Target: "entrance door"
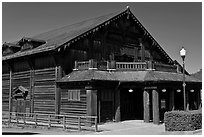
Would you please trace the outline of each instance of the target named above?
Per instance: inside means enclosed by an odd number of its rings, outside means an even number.
[[[21,99],[17,99],[19,100],[16,100],[16,112],[21,113],[25,113],[26,111],[25,104],[25,100]]]
[[[135,119],[142,120],[143,118],[143,93],[142,89],[138,88],[136,88],[132,89],[132,92],[129,91],[129,89],[125,88],[123,89],[122,89],[120,93],[121,95],[120,94],[121,102],[121,120],[131,120]]]

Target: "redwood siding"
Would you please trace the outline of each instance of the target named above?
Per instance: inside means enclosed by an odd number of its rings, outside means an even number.
[[[87,111],[86,113],[86,90],[82,89],[80,92],[80,101],[68,101],[68,89],[61,89],[61,108],[60,113],[62,114],[75,115],[79,116],[84,115],[86,115]]]
[[[2,74],[2,111],[9,111],[9,89],[10,75],[8,74]]]
[[[34,109],[34,113],[55,113],[55,91],[56,87],[55,82],[56,78],[55,75],[55,68],[53,67],[54,68],[41,69],[35,70],[34,73]]]

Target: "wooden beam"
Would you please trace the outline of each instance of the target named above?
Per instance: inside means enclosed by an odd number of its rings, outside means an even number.
[[[59,84],[58,86],[56,82],[55,89],[55,112],[56,114],[60,114],[61,99],[61,90],[59,86]],[[56,66],[55,69],[55,77],[56,81],[62,78],[62,70],[61,66]]]
[[[13,103],[12,102],[12,69],[13,68],[9,67],[10,72],[9,85],[9,112],[12,112]]]
[[[149,123],[150,119],[150,93],[149,92],[151,91],[147,90],[144,90],[143,95],[143,99],[144,111],[144,115],[143,113],[144,117],[144,122]]]
[[[30,113],[34,113],[34,71],[32,68],[30,71]]]
[[[159,110],[159,95],[158,90],[154,89],[153,91],[152,89],[152,100],[153,114],[153,123],[155,124],[159,124],[160,120],[160,116],[158,115],[160,115]]]

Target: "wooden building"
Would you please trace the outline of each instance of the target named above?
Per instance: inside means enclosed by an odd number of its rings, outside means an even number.
[[[126,10],[83,21],[76,24],[70,25],[40,34],[33,37],[24,37],[17,42],[11,43],[4,43],[2,48],[3,53],[2,62],[2,110],[11,112],[20,111],[31,113],[70,114],[71,115],[93,115],[98,116],[98,122],[113,121],[118,121],[130,119],[142,119],[146,122],[152,121],[157,125],[163,118],[164,111],[167,111],[183,109],[183,102],[182,83],[183,77],[182,72],[183,70],[177,61],[173,61],[169,56],[149,33],[132,13],[128,7]],[[200,93],[202,82],[196,78],[192,77],[185,71],[187,99],[187,105],[189,109],[198,109],[200,104]],[[24,103],[18,103],[18,99],[14,98],[14,90],[20,86],[28,90]],[[26,109],[16,109],[24,106]]]

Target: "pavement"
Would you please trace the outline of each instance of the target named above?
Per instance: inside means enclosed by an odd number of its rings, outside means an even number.
[[[10,127],[12,126],[6,127],[7,126],[2,127],[2,131],[3,135],[50,135],[202,135],[202,130],[192,131],[187,131],[189,132],[184,131],[178,132],[165,132],[165,129],[164,124],[156,125],[152,123],[145,123],[141,120],[126,120],[128,121],[116,122],[110,122],[98,125],[99,132],[87,131],[68,130],[64,131],[65,130],[53,128],[49,129],[43,128],[45,129],[35,128],[30,128]]]

